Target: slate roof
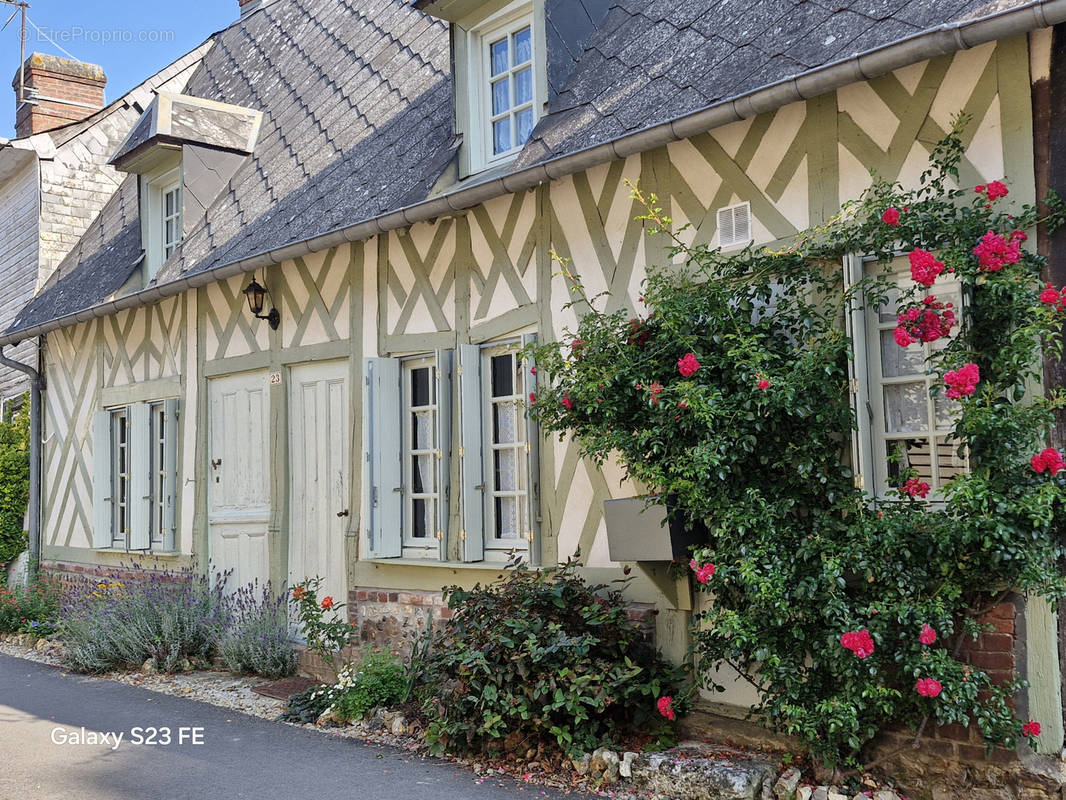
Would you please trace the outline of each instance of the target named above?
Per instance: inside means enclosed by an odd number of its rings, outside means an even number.
[[[257,147],[155,279],[161,283],[228,264],[394,211],[428,198],[457,153],[447,25],[414,8],[408,0],[273,0],[216,35],[185,93],[260,110],[264,115]],[[511,171],[602,143],[934,27],[1024,4],[1023,0],[555,0],[546,0],[550,105]],[[8,335],[103,303],[130,276],[141,253],[135,235],[136,176],[130,176],[41,294],[25,307]]]

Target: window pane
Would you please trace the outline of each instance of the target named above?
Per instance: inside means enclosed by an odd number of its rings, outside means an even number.
[[[415,538],[427,538],[427,533],[431,527],[431,521],[430,517],[431,509],[431,502],[424,499],[414,499],[412,503],[413,517],[412,536]]]
[[[514,58],[513,65],[516,66],[532,60],[531,33],[531,29],[528,27],[514,34]]]
[[[491,75],[495,76],[508,70],[509,66],[508,51],[508,39],[503,39],[490,45]]]
[[[517,433],[518,425],[518,410],[516,405],[511,402],[497,404],[493,405],[493,444],[500,444],[514,443],[518,441]]]
[[[956,440],[946,437],[938,437],[936,441],[937,445],[937,461],[939,470],[941,485],[957,476],[966,472],[968,468],[967,460],[965,453],[959,454],[960,448]]]
[[[428,455],[419,455],[417,456],[412,456],[412,484],[411,488],[412,494],[425,494],[434,492],[434,478],[432,468],[432,456]]]
[[[171,216],[174,214],[175,204],[175,193],[172,191],[165,193],[165,216]]]
[[[499,154],[504,153],[512,149],[510,127],[510,118],[505,118],[498,121],[493,124],[493,142],[494,154]]]
[[[887,300],[885,304],[879,307],[878,311],[879,317],[879,321],[883,323],[896,322],[898,317],[898,308],[901,291],[898,287],[893,287],[886,292]]]
[[[514,87],[515,107],[532,101],[533,97],[533,91],[532,68],[526,68],[515,73],[513,77]]]
[[[491,357],[491,385],[492,397],[510,397],[514,395],[514,363],[512,354]]]
[[[518,499],[513,497],[500,497],[495,499],[496,539],[519,539],[518,514]]]
[[[430,367],[424,367],[411,370],[411,406],[414,407],[426,406],[430,405]]]
[[[533,109],[526,109],[516,114],[516,120],[518,140],[519,144],[523,143],[529,138],[534,126]]]
[[[937,397],[935,401],[936,415],[936,425],[938,429],[953,428],[956,420],[961,412],[961,405],[958,401],[949,399],[941,395]]]
[[[926,385],[922,382],[888,386],[884,387],[884,395],[886,432],[893,433],[926,431],[928,424],[928,399]]]
[[[890,485],[898,486],[902,484],[904,475],[916,474],[919,479],[932,485],[932,472],[929,440],[924,438],[890,442],[888,450],[889,457],[888,472]]]
[[[494,472],[494,491],[518,491],[518,474],[517,469],[518,465],[517,454],[513,449],[495,451],[494,456],[495,467]]]
[[[502,113],[510,108],[510,98],[508,90],[508,80],[504,78],[492,84],[492,113],[494,116]]]
[[[434,448],[433,435],[433,411],[424,411],[422,412],[413,412],[411,418],[412,440],[411,445],[413,450],[426,450]]]
[[[917,343],[911,345],[906,348],[901,347],[895,342],[893,330],[889,330],[880,332],[881,340],[881,352],[882,372],[883,376],[889,378],[925,374],[925,358],[922,345]]]

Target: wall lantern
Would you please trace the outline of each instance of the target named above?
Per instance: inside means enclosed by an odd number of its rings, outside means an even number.
[[[280,324],[280,312],[273,306],[268,314],[263,314],[265,299],[268,293],[266,288],[259,284],[253,275],[252,281],[243,291],[248,300],[250,311],[257,319],[266,319],[272,330],[277,330]]]

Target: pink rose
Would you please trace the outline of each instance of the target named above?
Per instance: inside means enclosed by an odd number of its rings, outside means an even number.
[[[679,373],[686,378],[691,377],[700,368],[700,364],[693,353],[688,353],[679,360],[678,365]]]

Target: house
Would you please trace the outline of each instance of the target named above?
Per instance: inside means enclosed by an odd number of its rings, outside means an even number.
[[[0,139],[0,273],[0,326],[7,327],[39,288],[43,287],[118,187],[121,177],[107,162],[157,90],[180,91],[202,53],[203,46],[178,60],[113,102],[105,104],[106,76],[99,66],[34,52],[15,74],[16,126],[15,139]],[[24,402],[33,382],[26,371],[0,364],[0,419],[8,420]],[[6,357],[35,370],[40,368],[37,338],[29,338],[7,351]]]
[[[441,604],[441,586],[489,580],[516,550],[534,564],[554,564],[580,549],[591,577],[610,580],[621,574],[608,552],[602,502],[637,493],[613,466],[600,471],[581,460],[574,444],[542,438],[521,409],[536,381],[515,352],[529,338],[555,339],[576,319],[551,253],[570,258],[590,291],[611,290],[610,304],[636,306],[645,267],[666,259],[666,242],[641,227],[626,181],[656,193],[690,240],[727,248],[778,243],[830,217],[878,176],[913,183],[958,110],[969,113],[960,181],[971,185],[1006,176],[1019,205],[1037,197],[1034,141],[1055,110],[1038,105],[1066,14],[1062,3],[960,0],[729,3],[715,0],[416,0],[374,0],[356,7],[324,0],[242,2],[240,20],[212,37],[181,92],[161,90],[109,160],[126,177],[75,248],[0,338],[4,348],[38,336],[43,342],[42,554],[59,571],[82,572],[119,565],[140,552],[172,565],[196,563],[276,586],[320,574],[369,642],[396,642],[412,635]],[[867,488],[877,494],[889,486],[888,450],[902,440],[931,484],[964,467],[938,446],[944,422],[910,406],[897,378],[925,379],[881,360],[879,320],[862,320],[867,346],[859,389],[879,411],[855,440]],[[1024,701],[1047,722],[1039,746],[1057,754],[1063,742],[1054,615],[1034,600],[1009,614],[1016,640],[1004,659],[1032,684]],[[652,611],[659,645],[677,657],[684,652],[692,598],[661,564],[641,563],[629,591],[636,615]],[[725,702],[741,708],[753,700],[726,674]]]

